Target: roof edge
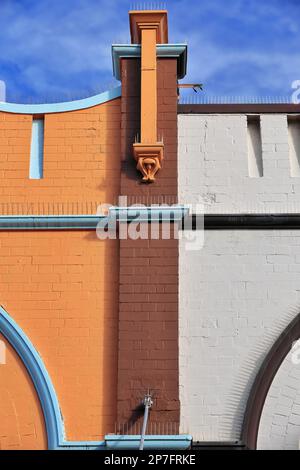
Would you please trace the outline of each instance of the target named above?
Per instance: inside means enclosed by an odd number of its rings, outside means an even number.
[[[157,54],[157,58],[174,58],[178,59],[178,65],[177,69],[178,73],[178,79],[181,79],[185,77],[187,69],[187,44],[157,44],[156,48]],[[112,44],[112,52],[113,74],[117,80],[121,80],[120,67],[120,59],[125,58],[139,58],[141,55],[141,45],[137,44],[130,44],[126,45],[120,44]]]
[[[245,103],[243,104],[179,104],[177,109],[178,114],[234,114],[258,114],[267,113],[274,114],[278,113],[289,114],[300,114],[300,105],[298,104],[287,103],[269,104],[250,104]]]

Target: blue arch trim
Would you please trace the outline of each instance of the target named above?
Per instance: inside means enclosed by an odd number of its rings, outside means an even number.
[[[139,446],[140,436],[121,436],[109,435],[105,436],[105,440],[99,441],[64,441],[64,427],[57,397],[49,375],[40,356],[29,339],[22,330],[1,305],[0,307],[0,332],[7,340],[15,350],[24,364],[32,380],[40,400],[44,416],[46,429],[48,440],[48,449],[53,450],[112,450],[117,449],[122,450],[137,450]],[[160,436],[147,435],[145,441],[145,445],[147,449],[160,449],[184,450],[190,447],[192,436],[188,435]]]
[[[0,102],[0,111],[12,113],[23,114],[39,114],[56,113],[80,110],[92,107],[106,102],[117,98],[121,96],[121,85],[112,89],[97,95],[83,99],[74,101],[57,103],[41,104],[18,104],[12,103]]]
[[[50,378],[41,358],[36,350],[28,338],[25,334],[4,309],[0,305],[0,331],[15,350],[23,362],[32,380],[40,400],[44,416],[48,440],[48,449],[56,449],[63,442],[64,434],[64,429],[58,402],[56,394]]]

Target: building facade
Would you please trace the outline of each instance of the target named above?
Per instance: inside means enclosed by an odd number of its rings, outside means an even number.
[[[0,341],[0,449],[138,449],[145,410],[143,397],[150,393],[152,401],[144,449],[179,449],[216,447],[298,449],[300,434],[300,366],[296,343],[300,336],[299,296],[300,288],[300,126],[298,105],[184,105],[178,103],[178,81],[186,76],[187,45],[168,43],[167,11],[161,10],[130,11],[131,45],[112,45],[113,73],[122,86],[87,99],[65,103],[38,105],[0,104]],[[130,237],[130,227],[138,215],[139,229]]]

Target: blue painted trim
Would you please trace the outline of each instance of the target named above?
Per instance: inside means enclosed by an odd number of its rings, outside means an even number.
[[[0,307],[0,331],[17,353],[25,366],[31,378],[37,392],[42,407],[48,439],[48,449],[53,450],[57,449],[76,450],[106,450],[105,441],[64,441],[64,427],[57,396],[49,375],[40,356],[29,339],[22,330],[5,310],[1,305]]]
[[[43,176],[43,166],[44,144],[44,119],[33,119],[32,124],[31,146],[30,155],[30,162],[29,179],[41,179]]]
[[[158,44],[157,47],[157,58],[178,58],[178,79],[182,79],[186,75],[187,67],[187,44]],[[112,46],[112,54],[113,70],[113,74],[117,80],[121,80],[120,71],[120,58],[139,58],[141,55],[141,46],[136,44],[126,45],[121,45],[117,44]]]
[[[78,229],[96,229],[98,222],[106,217],[94,215],[86,215],[70,216],[66,215],[58,216],[26,216],[22,215],[20,216],[0,216],[0,230],[55,230]]]
[[[191,435],[145,435],[144,450],[184,450],[188,449],[191,445],[192,439]],[[105,435],[106,446],[108,450],[138,450],[140,442],[141,436],[139,435]]]
[[[43,216],[35,216],[17,215],[15,216],[0,216],[0,230],[59,230],[78,229],[95,230],[100,221],[109,221],[109,217],[98,215],[71,215],[51,216],[47,215]],[[129,222],[139,217],[138,221],[148,221],[157,222],[170,220],[176,222],[182,220],[188,213],[188,209],[183,206],[157,207],[144,207],[140,208],[126,207],[112,207],[109,212],[111,218],[123,222]]]
[[[107,450],[106,444],[105,441],[63,441],[56,450]]]
[[[59,406],[56,394],[50,378],[41,358],[36,350],[26,335],[3,308],[0,305],[0,331],[12,346],[20,357],[26,368],[32,380],[40,400],[44,416],[46,429],[48,438],[48,449],[56,449],[63,440],[64,434],[64,429]]]
[[[48,449],[69,450],[87,450],[138,449],[140,440],[140,436],[127,436],[107,435],[104,441],[64,441],[64,427],[57,397],[49,375],[40,356],[29,339],[21,329],[9,315],[4,308],[0,306],[0,331],[15,350],[21,359],[27,370],[31,378],[37,392],[43,411],[48,441]],[[148,435],[145,440],[145,449],[161,449],[184,450],[190,447],[192,437],[188,435],[170,436],[152,436]]]
[[[25,114],[38,114],[57,113],[80,110],[92,107],[106,102],[121,97],[121,85],[112,89],[97,95],[83,99],[74,101],[58,103],[40,104],[20,104],[0,102],[0,111],[12,113]]]

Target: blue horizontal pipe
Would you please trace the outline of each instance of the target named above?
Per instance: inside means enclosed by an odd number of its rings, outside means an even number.
[[[107,450],[105,441],[62,441],[56,449],[57,450]]]
[[[109,218],[122,222],[129,222],[137,219],[137,222],[143,222],[180,221],[187,213],[187,209],[182,206],[176,207],[139,208],[118,208],[112,207],[109,212],[109,216],[97,215],[41,215],[37,216],[29,215],[19,215],[9,216],[11,215],[0,216],[0,230],[57,230],[78,229],[95,230],[100,221],[105,221],[109,222]]]
[[[26,230],[43,229],[47,230],[52,229],[56,230],[73,229],[95,229],[99,221],[105,217],[87,215],[77,216],[26,216],[22,215],[20,216],[0,216],[0,230]]]
[[[188,209],[183,206],[170,206],[144,207],[112,207],[109,212],[111,216],[116,218],[117,220],[126,222],[135,220],[136,219],[139,221],[150,221],[154,222],[167,221],[174,221],[174,222],[182,220],[188,213]]]
[[[189,448],[191,444],[192,440],[192,435],[145,435],[144,450],[185,450]],[[107,450],[138,450],[141,438],[141,435],[106,435],[105,438]]]

